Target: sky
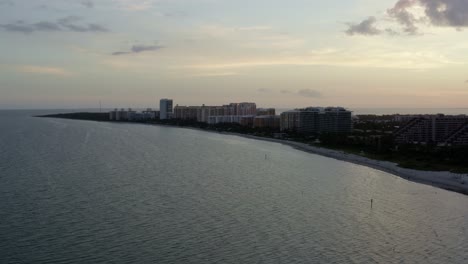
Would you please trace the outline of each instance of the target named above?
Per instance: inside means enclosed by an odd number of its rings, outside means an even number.
[[[468,1],[462,0],[234,0],[0,0],[0,109],[65,108],[96,108],[101,100],[103,107],[158,108],[159,98],[172,98],[178,105],[218,105],[234,102],[255,102],[262,107],[292,108],[310,106],[332,106],[382,108],[402,107],[411,108],[451,108],[468,107]]]

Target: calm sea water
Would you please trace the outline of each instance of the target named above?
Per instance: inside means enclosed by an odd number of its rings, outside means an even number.
[[[284,145],[186,129],[153,126],[35,118],[27,111],[1,111],[0,116],[0,263],[468,263],[468,196],[410,182],[380,171],[302,152]],[[371,210],[370,199],[374,201]]]

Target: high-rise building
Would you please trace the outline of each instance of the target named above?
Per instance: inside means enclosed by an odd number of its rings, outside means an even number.
[[[256,115],[259,116],[272,116],[276,115],[276,113],[275,108],[257,108],[256,111]]]
[[[298,110],[290,110],[292,111],[288,111],[281,113],[280,118],[280,127],[281,131],[298,132],[300,125],[300,111]]]
[[[347,133],[351,133],[353,128],[352,117],[352,112],[347,110],[342,107],[327,107],[320,112],[319,131],[322,133],[339,133],[343,134]]]
[[[256,128],[272,128],[276,129],[280,127],[280,116],[272,115],[261,115],[263,116],[258,116],[254,117],[253,123],[253,127]]]
[[[440,115],[426,115],[414,116],[413,118],[394,133],[396,142],[402,144],[409,143],[426,144],[430,143],[442,145],[468,145],[468,116],[463,115],[453,116],[438,114]]]
[[[325,108],[317,107],[310,107],[302,109],[298,109],[291,111],[283,112],[280,117],[280,126],[282,131],[292,131],[306,134],[311,133],[348,133],[352,132],[352,116],[351,112],[341,107],[329,107]]]
[[[171,99],[161,99],[160,102],[160,119],[162,120],[169,119],[172,117],[173,111],[173,100]]]
[[[180,106],[176,105],[174,108],[174,113],[173,117],[176,119],[189,120],[198,120],[198,116],[201,111],[202,107],[200,106]]]

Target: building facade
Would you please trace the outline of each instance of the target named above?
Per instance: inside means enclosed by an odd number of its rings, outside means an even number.
[[[200,113],[202,107],[198,106],[178,106],[178,105],[174,107],[174,112],[173,116],[175,119],[190,120],[197,120],[198,122],[198,117]]]
[[[256,115],[259,116],[275,116],[276,114],[275,108],[258,108],[256,112]]]
[[[329,107],[325,108],[317,107],[307,107],[309,108],[300,109],[284,112],[280,116],[280,127],[281,131],[285,131],[296,132],[306,134],[331,133],[340,134],[352,133],[352,112],[340,107]]]
[[[280,116],[272,115],[264,115],[260,116],[256,116],[253,120],[253,127],[256,128],[271,128],[276,129],[280,128]]]
[[[161,99],[160,102],[160,119],[162,120],[169,119],[172,117],[173,113],[173,100],[171,99]]]
[[[401,144],[427,144],[450,145],[468,145],[468,116],[464,115],[454,116],[448,116],[440,114],[438,115],[427,115],[415,116],[409,121],[398,129],[394,134],[395,142]]]
[[[281,113],[280,118],[280,127],[281,131],[298,132],[298,130],[300,126],[300,111],[298,110],[290,110],[292,111],[288,111]]]

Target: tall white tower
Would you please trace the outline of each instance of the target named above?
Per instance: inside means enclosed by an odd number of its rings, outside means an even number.
[[[160,119],[162,120],[169,119],[172,117],[173,109],[173,100],[171,99],[161,99],[160,102]]]

